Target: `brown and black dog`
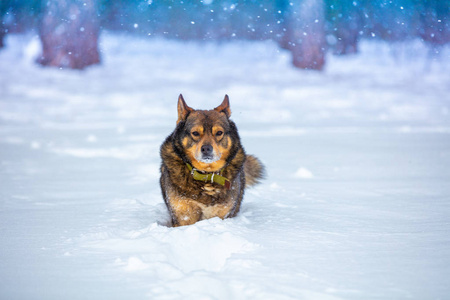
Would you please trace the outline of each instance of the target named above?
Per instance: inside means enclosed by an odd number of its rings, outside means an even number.
[[[173,227],[193,224],[198,221],[215,217],[225,218],[234,217],[239,211],[244,193],[244,188],[256,184],[264,175],[264,167],[256,157],[250,155],[246,155],[241,143],[235,123],[230,120],[231,111],[227,94],[221,105],[212,110],[195,110],[188,106],[180,94],[178,101],[178,118],[176,127],[172,134],[168,136],[162,145],[160,152],[162,160],[160,184],[164,200],[170,213]]]

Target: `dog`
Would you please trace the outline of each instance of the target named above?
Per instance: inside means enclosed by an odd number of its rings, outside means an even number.
[[[229,99],[227,95],[219,106],[211,110],[196,110],[188,106],[180,93],[178,100],[178,117],[175,130],[167,137],[161,146],[160,153],[162,161],[160,183],[162,194],[174,227],[194,224],[201,220],[217,217],[224,219],[236,216],[239,211],[243,197],[245,188],[257,184],[264,177],[265,171],[264,166],[256,157],[246,154],[242,146],[236,125],[230,118],[231,114]]]

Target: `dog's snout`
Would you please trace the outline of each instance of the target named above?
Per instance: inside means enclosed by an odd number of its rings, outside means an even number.
[[[198,161],[209,164],[215,162],[220,159],[221,155],[222,154],[217,152],[217,151],[213,146],[213,145],[208,142],[205,142],[202,146],[196,149],[195,158]]]
[[[209,144],[204,144],[206,145],[202,145],[201,150],[202,155],[205,156],[211,156],[213,153],[213,147]]]

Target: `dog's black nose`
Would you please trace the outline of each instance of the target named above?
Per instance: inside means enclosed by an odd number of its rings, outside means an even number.
[[[205,156],[211,156],[213,152],[213,147],[211,145],[207,144],[203,145],[202,144],[201,151],[202,155]]]

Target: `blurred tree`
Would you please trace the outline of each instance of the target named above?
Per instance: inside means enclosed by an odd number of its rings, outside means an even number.
[[[0,48],[2,48],[4,47],[4,43],[3,41],[6,34],[6,30],[5,22],[4,18],[6,13],[9,6],[9,0],[2,0],[4,1],[0,1]]]
[[[0,23],[0,48],[3,48],[4,46],[4,37],[6,33],[4,26],[3,27],[2,23]]]
[[[3,43],[4,37],[6,33],[5,29],[2,23],[0,21],[0,48],[3,48],[4,46],[4,41]]]
[[[324,67],[325,61],[325,51],[326,49],[324,15],[325,9],[323,0],[299,0],[289,4],[286,16],[287,20],[286,29],[286,33],[282,41],[282,47],[291,50],[293,57],[293,65],[299,68],[306,69],[320,70]]]
[[[399,0],[395,1],[387,0],[360,0],[362,4],[362,11],[364,15],[364,25],[362,29],[366,37],[376,38],[380,38],[387,41],[400,41],[414,36],[414,30],[411,24],[412,16],[415,12],[415,6],[412,0]]]
[[[39,35],[42,43],[43,51],[37,62],[45,66],[50,66],[75,69],[82,69],[90,65],[96,64],[100,62],[100,57],[98,49],[98,39],[100,30],[97,12],[97,4],[95,0],[50,0],[44,2],[44,7],[39,28]]]
[[[357,46],[361,28],[362,26],[360,16],[360,10],[361,4],[357,1],[325,0],[326,4],[328,30],[335,38],[333,41],[332,45],[334,53],[340,55],[356,53],[358,48]]]
[[[446,0],[427,0],[423,1],[415,0],[417,7],[416,11],[419,13],[418,33],[424,41],[428,42],[435,48],[450,42],[450,1]]]

